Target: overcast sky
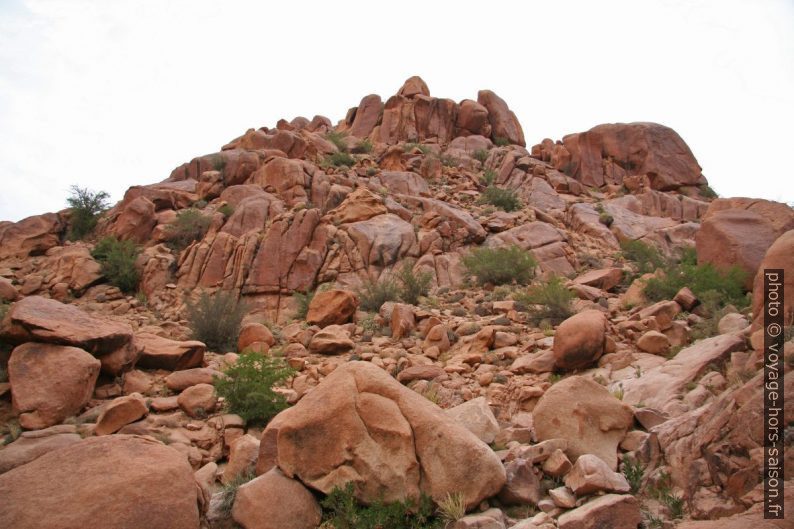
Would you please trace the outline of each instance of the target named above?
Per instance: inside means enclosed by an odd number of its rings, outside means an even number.
[[[691,147],[711,185],[723,196],[752,196],[794,202],[791,160],[794,117],[794,1],[701,1],[439,2],[263,2],[180,0],[0,0],[0,220],[18,220],[26,216],[64,208],[70,184],[108,191],[118,201],[128,186],[161,181],[178,165],[198,155],[214,152],[250,127],[273,126],[278,119],[321,114],[336,122],[366,94],[393,95],[407,76],[418,74],[428,83],[432,95],[458,100],[476,97],[477,89],[490,88],[506,100],[521,121],[528,145],[607,122],[654,121],[673,127]]]

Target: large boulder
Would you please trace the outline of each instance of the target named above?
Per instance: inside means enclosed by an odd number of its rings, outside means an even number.
[[[309,305],[306,320],[310,325],[318,325],[321,327],[325,327],[329,325],[339,325],[347,323],[352,319],[358,307],[359,302],[357,296],[352,292],[345,290],[329,290],[315,294]]]
[[[606,342],[607,319],[603,312],[596,310],[586,310],[567,319],[560,324],[555,333],[553,347],[555,366],[561,369],[578,369],[586,367],[594,363],[604,353]]]
[[[3,500],[3,507],[0,511],[0,527],[19,529],[66,529],[101,526],[106,529],[197,529],[199,525],[198,487],[187,459],[178,451],[152,439],[127,434],[85,439],[59,450],[52,451],[27,464],[0,475],[0,496]]]
[[[165,369],[173,371],[198,367],[202,366],[206,345],[199,341],[177,341],[146,332],[140,332],[135,335],[135,341],[142,350],[138,365],[145,368],[154,369]]]
[[[75,347],[36,343],[27,343],[17,347],[12,351],[8,366],[8,372],[14,409],[20,411],[19,422],[26,429],[39,429],[58,424],[68,417],[78,414],[92,396],[101,365],[100,361],[84,350]]]
[[[767,251],[777,237],[777,233],[769,222],[759,214],[753,211],[732,209],[719,211],[703,220],[700,230],[695,235],[698,264],[709,263],[720,269],[727,269],[736,265],[746,273],[744,287],[749,291],[753,286],[753,280]]]
[[[500,429],[499,425],[485,397],[479,397],[445,410],[446,414],[462,425],[484,442],[489,444],[493,442]]]
[[[76,307],[38,296],[29,296],[13,304],[5,318],[0,325],[0,337],[14,343],[21,343],[33,341],[74,346],[100,357],[117,354],[130,348],[132,337],[132,330],[129,325],[100,319],[85,312]],[[137,356],[133,354],[128,366],[133,364]]]
[[[573,460],[584,454],[592,454],[598,456],[613,470],[617,469],[617,447],[628,429],[633,423],[633,413],[631,408],[617,399],[605,388],[588,377],[580,376],[573,376],[564,379],[554,385],[542,395],[533,412],[533,422],[538,441],[563,438],[569,441],[565,453]]]
[[[506,102],[492,91],[488,90],[482,90],[478,92],[478,103],[487,109],[488,117],[491,127],[491,136],[494,141],[498,139],[506,140],[513,144],[519,145],[523,147],[526,145],[522,128],[516,116],[508,107]]]
[[[791,323],[794,319],[794,230],[790,230],[777,238],[767,251],[760,265],[759,270],[754,279],[752,300],[753,318],[753,330],[759,329],[763,323],[764,283],[764,269],[781,269],[785,271],[782,289],[782,296],[784,300],[783,309],[784,321]]]
[[[298,481],[284,476],[279,470],[275,468],[243,485],[238,489],[232,511],[232,518],[245,529],[315,529],[320,523],[322,514],[320,506],[310,491]]]
[[[64,228],[64,223],[56,213],[47,213],[42,215],[32,216],[15,223],[0,224],[0,260],[13,257],[23,259],[33,255],[41,255],[49,249],[60,244],[60,235]]]
[[[30,462],[51,451],[59,449],[81,441],[82,437],[75,432],[72,426],[72,432],[56,433],[39,437],[31,437],[32,433],[46,432],[46,430],[41,430],[34,432],[26,432],[18,439],[0,450],[0,475],[12,469]],[[61,428],[68,425],[61,425]]]
[[[115,236],[121,240],[131,240],[138,244],[142,244],[148,241],[154,228],[157,224],[157,219],[155,215],[156,210],[154,202],[145,196],[141,195],[128,201],[122,202],[119,207],[118,214],[108,229],[108,233]]]
[[[149,412],[145,401],[141,395],[137,393],[132,394],[119,397],[110,402],[102,411],[98,417],[94,431],[95,435],[99,436],[112,434],[118,431],[123,427],[143,417]]]
[[[354,118],[349,132],[353,136],[360,138],[364,138],[370,135],[378,122],[381,113],[382,103],[381,97],[375,94],[371,94],[364,97],[359,104],[356,110]]]
[[[567,135],[563,139],[563,145],[552,148],[562,147],[565,155],[549,152],[543,152],[544,159],[553,160],[556,169],[563,171],[580,181],[585,185],[599,187],[607,183],[621,185],[625,176],[646,175],[653,189],[665,191],[684,186],[704,185],[706,181],[701,173],[701,169],[688,146],[674,130],[659,124],[638,122],[625,124],[621,123],[599,125],[585,132]]]
[[[617,529],[636,529],[642,521],[639,501],[632,495],[607,494],[599,497],[577,508],[567,512],[560,516],[558,520],[558,529],[598,529],[602,528]]]
[[[453,492],[462,492],[467,507],[471,507],[498,492],[505,483],[505,470],[498,458],[488,446],[450,418],[439,408],[420,395],[405,387],[377,366],[364,362],[350,362],[339,367],[293,407],[275,417],[263,433],[257,470],[261,474],[277,466],[289,477],[297,477],[308,486],[327,493],[352,481],[357,498],[366,502],[378,500],[392,501],[427,494],[438,500]]]
[[[602,491],[619,492],[625,493],[630,491],[629,483],[624,475],[610,469],[602,459],[592,454],[585,454],[579,457],[565,478],[565,483],[576,495],[582,496]]]

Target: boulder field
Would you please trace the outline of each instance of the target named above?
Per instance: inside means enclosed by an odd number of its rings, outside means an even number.
[[[70,209],[0,224],[0,528],[326,529],[358,526],[340,516],[363,519],[425,501],[431,505],[428,527],[498,529],[783,528],[787,521],[763,520],[763,498],[763,268],[784,269],[784,346],[780,386],[793,392],[794,210],[787,204],[741,197],[716,198],[684,138],[664,125],[646,122],[605,124],[531,145],[509,104],[489,89],[458,102],[433,96],[423,79],[411,76],[391,97],[367,94],[336,123],[323,116],[301,117],[246,131],[214,151],[181,164],[158,183],[131,186],[119,202],[100,215],[93,235],[69,242]],[[220,387],[238,381],[230,370],[257,353],[291,370],[273,389],[286,406],[267,420],[252,420]],[[198,340],[190,315],[205,292],[211,301],[229,294],[243,302],[240,327],[222,340]],[[124,292],[94,251],[105,236],[136,244],[137,290]],[[174,244],[173,229],[187,213],[203,228],[182,244]],[[791,444],[794,408],[782,414],[786,447]],[[794,460],[787,449],[782,460],[786,476],[794,475]],[[271,388],[257,386],[243,403],[253,403]],[[787,480],[785,500],[790,513],[792,484]]]

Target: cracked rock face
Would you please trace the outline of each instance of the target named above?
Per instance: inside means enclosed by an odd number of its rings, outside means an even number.
[[[505,470],[498,458],[487,445],[449,418],[438,408],[421,396],[401,385],[386,372],[368,362],[350,362],[338,368],[294,407],[283,412],[271,422],[263,435],[257,471],[261,474],[276,465],[289,477],[296,477],[308,486],[326,493],[349,482],[354,482],[357,497],[364,502],[381,499],[389,501],[427,494],[440,500],[448,493],[461,491],[469,507],[497,493],[505,483]]]

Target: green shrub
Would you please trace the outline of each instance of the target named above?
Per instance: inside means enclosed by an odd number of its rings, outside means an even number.
[[[368,153],[372,152],[373,148],[373,144],[369,138],[366,138],[359,141],[356,146],[357,150],[363,153]]]
[[[187,302],[188,321],[194,339],[204,342],[209,350],[217,352],[223,352],[235,350],[243,318],[249,308],[244,302],[240,301],[235,293],[230,291],[219,291],[211,295],[205,292],[200,297],[197,303]]]
[[[614,217],[610,214],[606,212],[603,212],[599,214],[599,222],[607,227],[611,227],[614,221]]]
[[[211,161],[214,170],[217,171],[222,172],[226,165],[226,159],[224,155],[220,153],[217,153],[212,156]]]
[[[679,497],[672,493],[670,476],[666,473],[662,473],[657,483],[653,486],[649,487],[648,492],[651,497],[667,505],[670,510],[672,518],[677,519],[681,518],[684,512],[684,508],[683,498]]]
[[[344,166],[351,167],[355,164],[355,158],[347,152],[338,152],[330,155],[326,157],[325,161],[325,165],[333,166],[338,167]]]
[[[169,247],[177,251],[181,251],[190,245],[194,241],[202,239],[206,233],[211,222],[211,218],[201,213],[198,209],[192,208],[187,208],[178,212],[175,220],[167,226],[165,233],[166,240]]]
[[[221,513],[227,517],[231,516],[232,509],[235,501],[237,492],[240,487],[257,477],[254,471],[249,471],[241,473],[236,476],[230,481],[222,485],[219,508]]]
[[[326,139],[328,139],[331,143],[335,145],[339,152],[346,152],[348,149],[347,143],[345,140],[346,134],[344,133],[333,130],[329,130],[325,135]]]
[[[241,354],[235,363],[226,369],[223,376],[215,378],[214,383],[218,395],[224,398],[230,412],[238,415],[248,422],[265,423],[288,406],[284,395],[274,391],[273,387],[284,382],[296,372],[285,363],[282,358],[269,357],[257,352],[246,351]]]
[[[137,289],[140,279],[140,275],[135,265],[137,259],[139,255],[139,248],[131,241],[119,241],[116,237],[111,236],[101,239],[95,246],[91,254],[101,266],[101,274],[111,283],[127,294],[133,292]]]
[[[510,145],[510,142],[508,138],[500,137],[494,137],[494,144],[498,146],[506,146]]]
[[[520,209],[522,206],[521,201],[513,190],[499,188],[490,184],[485,190],[480,197],[479,202],[495,206],[507,212],[511,212]]]
[[[71,212],[70,227],[67,234],[68,239],[72,241],[82,239],[93,232],[95,228],[100,214],[108,208],[109,193],[103,191],[93,192],[86,188],[81,188],[73,184],[70,188],[70,196],[66,199]]]
[[[0,322],[4,319],[6,315],[10,308],[10,304],[8,302],[4,301],[0,301]]]
[[[312,300],[315,294],[315,291],[311,290],[304,293],[296,291],[293,295],[297,303],[297,306],[295,314],[295,318],[303,321],[306,317]]]
[[[406,261],[398,271],[397,278],[401,285],[400,298],[406,303],[413,305],[417,305],[420,297],[428,294],[432,278],[432,274],[426,271],[415,273],[413,269],[414,262],[410,261]]]
[[[574,296],[559,277],[554,276],[544,283],[530,287],[526,292],[517,293],[514,297],[515,301],[529,309],[534,325],[546,320],[554,324],[558,324],[573,314],[572,303]]]
[[[653,301],[672,299],[679,290],[684,287],[689,287],[698,299],[711,295],[718,299],[718,308],[731,304],[740,309],[746,307],[749,303],[743,286],[746,273],[740,268],[735,266],[725,270],[718,269],[709,263],[698,265],[692,263],[686,254],[680,263],[669,266],[663,277],[649,279],[646,283],[644,291],[646,296]]]
[[[399,285],[390,277],[383,277],[379,279],[367,279],[362,285],[358,292],[361,310],[369,312],[378,312],[383,304],[389,301],[395,301],[399,299],[400,293]]]
[[[497,175],[495,171],[491,169],[485,170],[481,179],[482,184],[488,187],[490,187],[494,185]]]
[[[520,284],[526,284],[534,277],[534,273],[537,262],[531,254],[517,246],[513,245],[508,247],[491,248],[485,247],[475,249],[462,258],[462,262],[469,276],[474,276],[480,285],[489,283],[495,285],[507,284],[514,281]]]
[[[699,193],[701,197],[706,198],[717,198],[718,194],[708,185],[702,185],[699,189]]]
[[[208,204],[209,203],[205,200],[201,199],[196,201],[192,203],[191,207],[197,209],[201,210],[205,208]]]
[[[439,160],[442,165],[448,167],[457,167],[459,163],[458,159],[450,155],[445,154],[439,156]]]
[[[623,462],[623,473],[631,487],[630,490],[632,494],[637,494],[640,490],[645,469],[643,465],[640,462],[629,457],[626,457]]]
[[[435,515],[433,502],[429,497],[423,494],[418,502],[410,499],[403,502],[385,502],[377,501],[365,506],[360,504],[355,498],[353,484],[349,483],[343,488],[336,487],[322,500],[324,526],[329,526],[338,529],[440,529],[444,523]]]
[[[234,207],[227,203],[218,208],[218,212],[222,214],[224,217],[224,219],[228,219],[234,212]]]
[[[481,163],[485,163],[488,157],[488,151],[485,149],[477,149],[473,154],[473,158]]]
[[[635,263],[639,274],[643,274],[655,271],[658,268],[664,266],[666,260],[655,247],[640,240],[628,240],[621,243],[622,254],[624,258]]]
[[[427,145],[415,142],[407,142],[404,146],[404,151],[409,152],[417,148],[422,154],[426,155],[431,152],[431,148]]]

